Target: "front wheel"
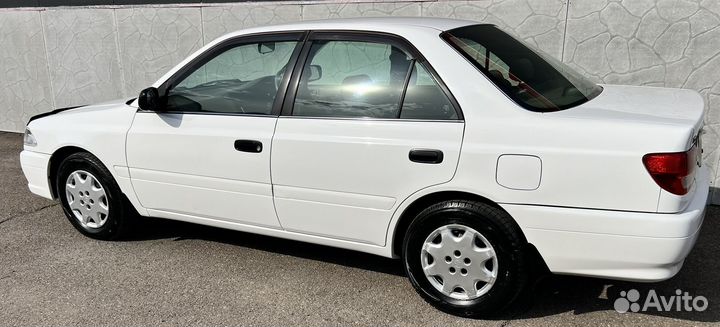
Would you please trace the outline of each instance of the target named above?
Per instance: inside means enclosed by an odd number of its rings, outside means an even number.
[[[524,251],[526,242],[519,228],[508,214],[499,208],[482,203],[467,201],[443,201],[422,211],[409,226],[403,245],[403,257],[405,270],[413,286],[425,300],[442,311],[461,316],[474,317],[497,315],[514,301],[523,289],[528,279],[528,273]]]
[[[75,228],[83,234],[96,239],[109,240],[120,238],[127,231],[131,212],[125,205],[123,196],[117,184],[110,173],[97,158],[88,153],[75,153],[64,159],[59,166],[56,183],[58,194],[66,216]]]

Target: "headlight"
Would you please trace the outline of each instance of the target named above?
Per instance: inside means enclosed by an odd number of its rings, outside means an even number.
[[[24,138],[24,145],[29,146],[36,146],[37,144],[36,140],[31,131],[27,128],[25,129]]]

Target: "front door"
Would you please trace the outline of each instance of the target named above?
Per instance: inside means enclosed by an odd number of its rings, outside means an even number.
[[[167,103],[163,112],[138,111],[127,137],[127,158],[132,184],[142,205],[154,216],[181,219],[185,217],[218,220],[276,228],[280,227],[273,205],[270,171],[271,142],[285,89],[289,79],[289,73],[285,74],[286,67],[292,67],[298,54],[302,33],[243,38],[224,42],[198,57],[159,88]]]
[[[388,226],[394,211],[401,202],[415,192],[429,186],[449,181],[454,174],[458,161],[464,126],[460,112],[427,63],[396,39],[354,33],[313,33],[300,60],[306,65],[297,69],[282,114],[278,121],[272,147],[272,176],[277,214],[285,230],[377,245],[384,245]]]

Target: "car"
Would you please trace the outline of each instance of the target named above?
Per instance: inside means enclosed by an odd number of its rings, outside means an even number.
[[[363,18],[301,22],[252,28],[224,35],[195,52],[134,98],[57,110],[29,119],[20,161],[31,192],[60,202],[69,221],[81,233],[100,240],[121,239],[141,217],[164,218],[354,250],[402,260],[408,278],[421,297],[439,309],[459,316],[482,317],[504,312],[529,284],[535,262],[553,273],[645,282],[665,280],[677,273],[696,241],[704,216],[709,189],[709,172],[702,162],[703,99],[696,91],[653,87],[598,85],[560,62],[491,25],[470,21],[433,18]]]

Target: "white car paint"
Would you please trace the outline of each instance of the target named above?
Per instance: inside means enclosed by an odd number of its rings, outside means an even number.
[[[710,183],[706,166],[698,169],[692,190],[682,197],[663,190],[651,179],[641,160],[646,153],[686,151],[702,126],[703,100],[696,92],[687,90],[605,85],[599,97],[572,109],[549,113],[534,113],[521,108],[439,37],[440,31],[475,23],[445,19],[411,18],[329,20],[253,28],[225,35],[203,47],[160,78],[153,86],[157,87],[192,60],[223,40],[251,34],[279,31],[327,30],[378,31],[402,36],[417,48],[438,73],[463,109],[464,121],[440,122],[367,119],[311,119],[291,117],[191,116],[137,112],[137,101],[126,104],[124,100],[69,110],[32,121],[29,125],[38,145],[25,147],[20,159],[32,193],[52,198],[49,181],[51,155],[68,146],[79,147],[95,155],[107,166],[131,203],[142,215],[167,218],[345,248],[391,257],[396,256],[393,247],[401,215],[414,201],[439,192],[463,192],[483,197],[503,207],[518,223],[529,242],[536,247],[552,272],[556,273],[648,281],[667,279],[677,272],[694,243],[703,218]],[[442,148],[446,157],[441,165],[416,165],[406,160],[408,150],[415,148]],[[269,148],[253,156],[232,150],[232,141],[247,135],[260,140]]]
[[[173,113],[160,114],[144,112],[136,114],[133,124],[127,134],[127,160],[134,189],[142,206],[162,217],[168,212],[172,212],[273,228],[280,228],[273,204],[270,170],[270,151],[250,153],[236,151],[233,146],[235,140],[247,138],[259,140],[265,144],[270,144],[277,118],[263,117],[187,115]]]
[[[273,145],[272,171],[277,213],[285,229],[292,231],[338,237],[349,240],[381,246],[385,246],[385,231],[396,204],[425,187],[450,181],[454,175],[460,153],[464,123],[455,121],[439,122],[424,121],[406,122],[397,120],[377,121],[343,119],[339,120],[325,119],[318,121],[314,119],[282,117],[278,120]],[[444,154],[443,162],[436,165],[419,164],[408,160],[408,151],[416,148],[440,149]]]

